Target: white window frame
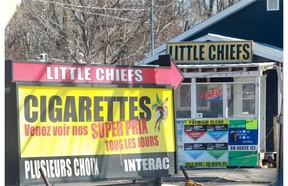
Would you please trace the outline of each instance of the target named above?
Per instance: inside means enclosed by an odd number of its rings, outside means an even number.
[[[191,103],[190,105],[190,106],[184,107],[180,105],[180,102],[181,96],[182,95],[177,95],[177,100],[176,109],[179,111],[188,111],[186,110],[190,111],[191,110]],[[182,85],[183,87],[183,85],[186,86],[186,85],[190,86],[190,91],[191,89],[191,83],[182,83],[180,86]],[[191,91],[190,93],[190,104],[191,102],[192,104],[191,95]],[[180,91],[180,87],[179,87],[179,91]],[[181,92],[179,93],[181,94]]]
[[[279,4],[279,0],[266,0],[267,11],[279,11],[280,5]],[[275,8],[274,6],[275,4]]]
[[[258,103],[259,101],[257,97],[258,97],[259,91],[257,87],[255,90],[255,114],[251,115],[244,114],[237,117],[229,117],[228,114],[228,106],[227,102],[228,102],[227,96],[228,94],[227,89],[227,85],[230,84],[242,84],[249,83],[247,84],[253,83],[257,84],[256,77],[252,76],[247,78],[248,77],[242,78],[244,77],[237,77],[234,82],[213,82],[213,84],[222,84],[223,86],[223,115],[222,113],[223,118],[254,118],[258,116]],[[211,84],[211,82],[197,83],[196,82],[196,78],[194,77],[192,78],[191,79],[191,83],[183,83],[180,85],[190,85],[191,91],[191,99],[190,97],[191,103],[191,107],[181,107],[180,104],[181,95],[177,94],[176,98],[177,102],[175,105],[176,107],[176,111],[191,111],[191,119],[195,119],[199,118],[197,111],[196,89],[196,85],[199,84]],[[242,94],[242,89],[241,87],[241,92],[239,96],[241,97],[241,105],[239,102],[239,106],[242,108],[242,101],[243,103]],[[180,118],[178,119],[182,119],[184,118]]]
[[[228,114],[228,106],[227,103],[223,106],[227,106],[224,110],[227,110],[227,111],[224,116],[228,118],[253,118],[257,117],[258,113],[257,99],[258,91],[259,91],[256,87],[255,89],[255,93],[254,98],[243,98],[243,92],[242,85],[245,84],[252,84],[256,85],[256,81],[253,79],[250,80],[252,81],[236,81],[232,83],[226,83],[226,85],[233,85],[237,84],[242,86],[238,86],[239,95],[237,95],[240,97],[235,99],[238,101],[236,104],[238,108],[241,112],[242,114],[235,115],[234,117],[229,117]],[[251,100],[254,99],[255,107],[255,114],[248,114],[242,113],[243,111],[243,101],[246,100]]]
[[[190,114],[190,118],[188,119],[197,119],[201,118],[201,113],[197,113],[196,95],[193,93],[196,93],[196,84],[211,84],[211,82],[196,82],[196,78],[197,79],[199,75],[192,74],[188,74],[192,76],[188,76],[185,78],[191,79],[191,82],[187,83],[181,83],[181,85],[185,84],[191,86],[191,108],[185,107],[180,107],[180,102],[181,96],[179,95],[175,95],[175,107],[176,111],[191,111]],[[218,83],[223,85],[223,98],[227,97],[228,94],[227,89],[227,85],[233,83],[231,84],[241,83],[239,84],[248,83],[256,83],[257,87],[260,84],[259,80],[259,72],[241,72],[237,73],[231,74],[231,77],[235,77],[234,82],[213,82],[213,84],[217,84]],[[227,101],[229,100],[223,99],[223,118],[254,118],[259,116],[260,102],[259,98],[260,92],[256,87],[255,92],[255,114],[251,115],[246,115],[244,114],[238,117],[229,117],[228,114],[228,106]],[[185,119],[184,117],[178,118],[176,115],[177,119]],[[242,97],[242,92],[241,94],[241,99]]]

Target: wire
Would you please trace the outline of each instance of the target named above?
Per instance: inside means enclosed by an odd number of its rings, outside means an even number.
[[[116,8],[100,7],[85,6],[81,5],[74,5],[65,3],[61,3],[53,1],[39,0],[31,0],[35,2],[46,3],[50,3],[59,5],[64,6],[68,6],[78,8],[84,8],[100,10],[105,10],[122,11],[149,11],[149,9],[143,9],[127,8]]]
[[[115,16],[108,15],[99,13],[92,12],[86,11],[85,13],[92,15],[99,15],[99,16],[111,18],[116,19],[123,20],[124,21],[137,22],[141,23],[141,21],[134,20],[126,18]],[[145,23],[149,23],[147,22],[142,22]],[[78,11],[82,12],[81,10]],[[77,11],[79,10],[75,10]]]
[[[245,164],[250,158],[252,156],[256,154],[257,152],[258,154],[258,150],[260,147],[266,140],[270,135],[274,129],[274,125],[267,134],[265,138],[265,140],[264,138],[258,147],[257,150],[254,151],[250,154],[252,155],[249,155],[245,161],[243,161],[241,165],[240,165],[232,171],[223,176],[222,178],[219,178],[211,182],[217,182],[222,179],[223,179],[223,177],[227,177],[228,175],[232,174],[238,170],[239,170],[241,166]]]
[[[61,3],[48,1],[42,0],[36,1],[38,0],[33,0],[31,1],[38,2],[47,3],[51,3],[64,6],[70,6],[70,8],[72,7],[76,7],[81,8],[79,7],[94,9],[104,9],[117,10],[121,11],[122,10],[140,10],[146,10],[144,9],[123,9],[107,8],[94,7],[86,6],[73,5]],[[149,22],[143,22],[138,20],[134,20],[126,18],[115,16],[103,14],[94,12],[86,11],[85,11],[86,14],[102,16],[102,17],[106,17],[114,19],[123,20],[123,21],[136,22],[143,23],[147,24]],[[77,10],[77,9],[74,11],[80,12],[84,12],[83,10]],[[67,8],[69,7],[65,7]]]

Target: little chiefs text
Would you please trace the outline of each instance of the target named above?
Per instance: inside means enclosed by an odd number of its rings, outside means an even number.
[[[89,81],[94,80],[99,82],[104,81],[108,81],[129,82],[142,82],[143,80],[142,70],[140,69],[131,69],[123,68],[119,69],[109,68],[104,68],[98,67],[93,71],[92,72],[90,67],[80,68],[82,67],[47,67],[47,79],[50,80],[76,80],[83,81],[81,80]]]

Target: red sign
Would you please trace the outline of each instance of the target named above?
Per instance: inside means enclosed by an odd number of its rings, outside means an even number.
[[[13,81],[32,82],[66,83],[82,83],[105,84],[130,84],[135,85],[139,84],[164,85],[171,85],[177,88],[184,78],[181,72],[173,61],[171,61],[171,67],[155,67],[133,66],[108,66],[64,64],[42,63],[13,62]]]
[[[222,98],[223,94],[222,95],[222,90],[218,89],[210,89],[205,92],[201,93],[200,97],[202,97],[200,98],[207,101],[211,101],[216,100]]]
[[[199,132],[185,132],[186,134],[187,135],[192,139],[195,141],[196,141],[205,134],[205,131],[201,131]]]

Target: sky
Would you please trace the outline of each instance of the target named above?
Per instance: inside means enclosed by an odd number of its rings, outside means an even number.
[[[4,21],[4,25],[7,25],[9,22],[15,11],[17,7],[17,4],[18,6],[21,2],[21,0],[5,0],[5,8],[4,10],[5,14]]]

